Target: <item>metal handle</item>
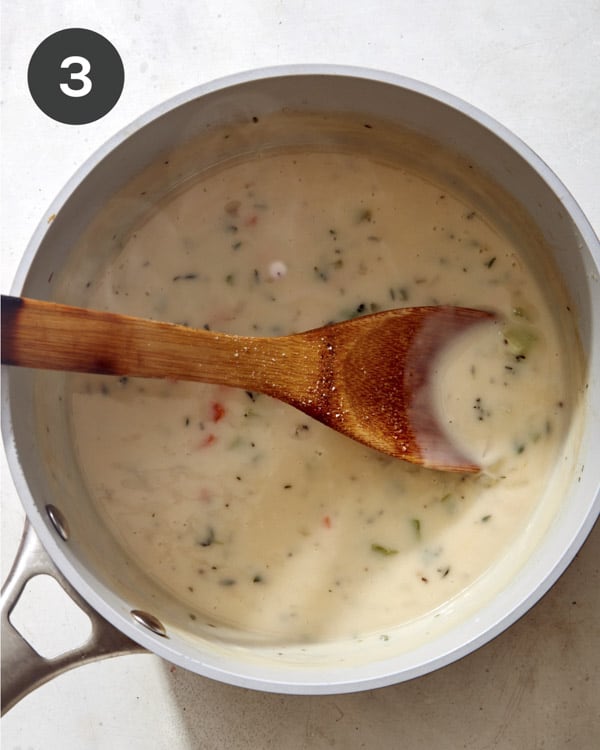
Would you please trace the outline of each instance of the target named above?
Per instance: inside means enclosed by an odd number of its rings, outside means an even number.
[[[15,560],[1,592],[1,638],[2,642],[1,663],[1,712],[5,713],[30,692],[55,677],[72,668],[96,660],[127,653],[144,652],[145,649],[127,637],[97,613],[72,587],[55,566],[44,549],[30,523],[26,521],[20,545]],[[92,629],[89,639],[81,646],[50,659],[40,656],[11,624],[9,617],[18,602],[28,581],[39,574],[50,575],[90,618]]]

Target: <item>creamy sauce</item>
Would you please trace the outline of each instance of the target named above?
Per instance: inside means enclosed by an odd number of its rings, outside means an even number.
[[[385,631],[435,611],[470,586],[512,550],[543,498],[565,434],[571,385],[561,357],[560,333],[544,292],[506,232],[458,195],[415,173],[362,156],[331,152],[274,154],[223,167],[181,190],[135,230],[112,261],[82,284],[86,305],[219,331],[253,335],[278,335],[397,306],[448,304],[494,309],[503,315],[503,323],[472,332],[454,346],[439,364],[436,395],[442,421],[485,467],[479,476],[461,476],[420,469],[362,447],[265,395],[199,384],[79,375],[69,376],[67,392],[72,434],[82,476],[100,514],[123,548],[152,579],[183,603],[193,623],[228,627],[270,642],[312,642]]]

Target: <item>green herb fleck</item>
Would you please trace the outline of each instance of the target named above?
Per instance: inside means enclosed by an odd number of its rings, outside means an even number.
[[[231,216],[237,216],[239,209],[241,205],[241,200],[230,200],[225,204],[224,208],[225,212]]]
[[[421,523],[419,519],[413,518],[415,519],[411,519],[411,525],[413,529],[417,539],[421,539]]]
[[[495,263],[496,261],[496,256],[494,256],[485,262],[485,266],[490,270]]]
[[[397,288],[390,288],[389,293],[391,300],[394,301],[398,300],[401,301],[407,301],[409,297],[409,293],[405,287],[399,287]]]
[[[529,352],[537,339],[536,334],[528,327],[524,325],[509,326],[503,330],[504,341],[512,353],[518,358],[524,358]]]
[[[474,402],[473,409],[475,410],[476,416],[478,421],[483,421],[492,414],[490,411],[484,407],[481,397],[477,397]]]
[[[215,533],[213,528],[209,526],[206,531],[205,535],[198,542],[199,546],[206,547],[211,546],[215,541]]]
[[[398,553],[398,550],[378,544],[374,543],[371,546],[371,550],[385,556],[390,556]]]
[[[492,516],[491,514],[487,514],[481,518],[481,522],[486,523],[492,518]]]

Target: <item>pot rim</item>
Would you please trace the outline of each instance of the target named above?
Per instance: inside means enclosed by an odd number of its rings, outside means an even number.
[[[460,111],[494,133],[525,160],[543,179],[561,201],[576,224],[588,247],[598,251],[592,255],[600,256],[600,244],[595,232],[576,200],[548,164],[521,139],[505,126],[482,110],[463,99],[425,82],[388,71],[358,66],[312,63],[262,67],[231,74],[200,84],[175,95],[147,110],[114,134],[91,154],[74,173],[50,204],[44,216],[55,214],[75,189],[100,161],[129,137],[154,120],[180,106],[214,92],[260,79],[307,76],[334,76],[363,79],[408,89]],[[23,286],[30,261],[47,229],[47,221],[42,217],[24,252],[11,287],[11,294],[18,294]],[[596,264],[600,264],[600,258],[596,257]]]
[[[93,586],[68,559],[31,494],[19,461],[14,435],[6,370],[2,379],[2,433],[9,466],[20,500],[40,540],[59,569],[76,590],[107,620],[135,641],[158,655],[186,669],[234,685],[279,693],[320,694],[350,692],[380,687],[417,677],[453,662],[490,641],[527,612],[549,589],[569,565],[591,530],[600,512],[600,476],[588,478],[585,488],[592,499],[582,516],[581,509],[571,520],[570,537],[552,557],[549,568],[547,557],[540,552],[549,545],[545,537],[527,567],[532,571],[526,580],[515,579],[472,617],[435,639],[438,655],[432,658],[430,644],[413,649],[412,665],[400,668],[401,656],[355,668],[343,667],[300,669],[277,667],[269,671],[264,666],[243,662],[241,667],[233,658],[221,659],[172,647],[168,640],[156,637],[116,611],[106,602],[112,593],[100,585]],[[31,263],[49,227],[45,216],[58,213],[63,205],[96,166],[128,138],[156,119],[178,107],[217,91],[267,78],[309,76],[358,78],[406,89],[457,110],[497,136],[513,151],[520,155],[530,168],[539,175],[563,205],[590,252],[596,276],[590,275],[589,283],[597,283],[596,303],[600,311],[600,245],[592,227],[574,198],[548,165],[516,135],[487,114],[461,99],[431,85],[394,73],[354,66],[322,64],[296,64],[253,69],[229,75],[195,86],[156,105],[113,135],[80,166],[58,194],[35,230],[19,264],[11,289],[13,295],[21,294]],[[596,389],[590,388],[589,398],[597,398]],[[600,414],[600,404],[594,408]],[[482,629],[481,621],[488,624]]]

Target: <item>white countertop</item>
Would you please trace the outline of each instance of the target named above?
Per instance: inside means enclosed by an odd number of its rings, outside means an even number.
[[[26,244],[52,199],[80,164],[111,135],[157,103],[199,83],[242,70],[278,64],[315,62],[358,65],[392,71],[435,85],[474,104],[515,132],[551,166],[579,203],[597,232],[600,228],[600,6],[596,0],[504,0],[419,0],[375,0],[369,3],[352,0],[278,0],[179,2],[167,0],[106,0],[97,3],[65,0],[33,0],[2,4],[2,136],[1,257],[2,291],[7,293]],[[529,748],[590,750],[600,744],[600,529],[597,525],[575,561],[546,597],[516,625],[476,653],[440,671],[408,683],[354,695],[309,697],[264,694],[219,684],[175,668],[149,653],[117,658],[70,671],[27,697],[2,719],[0,726],[5,750],[143,749],[328,748]],[[125,89],[115,108],[98,122],[81,126],[64,125],[47,118],[33,103],[27,87],[27,66],[34,49],[47,35],[67,27],[88,27],[106,36],[119,49],[125,68]],[[66,602],[43,589],[31,594],[25,613],[53,644],[74,633]],[[4,580],[18,543],[24,515],[2,456],[2,575]]]

